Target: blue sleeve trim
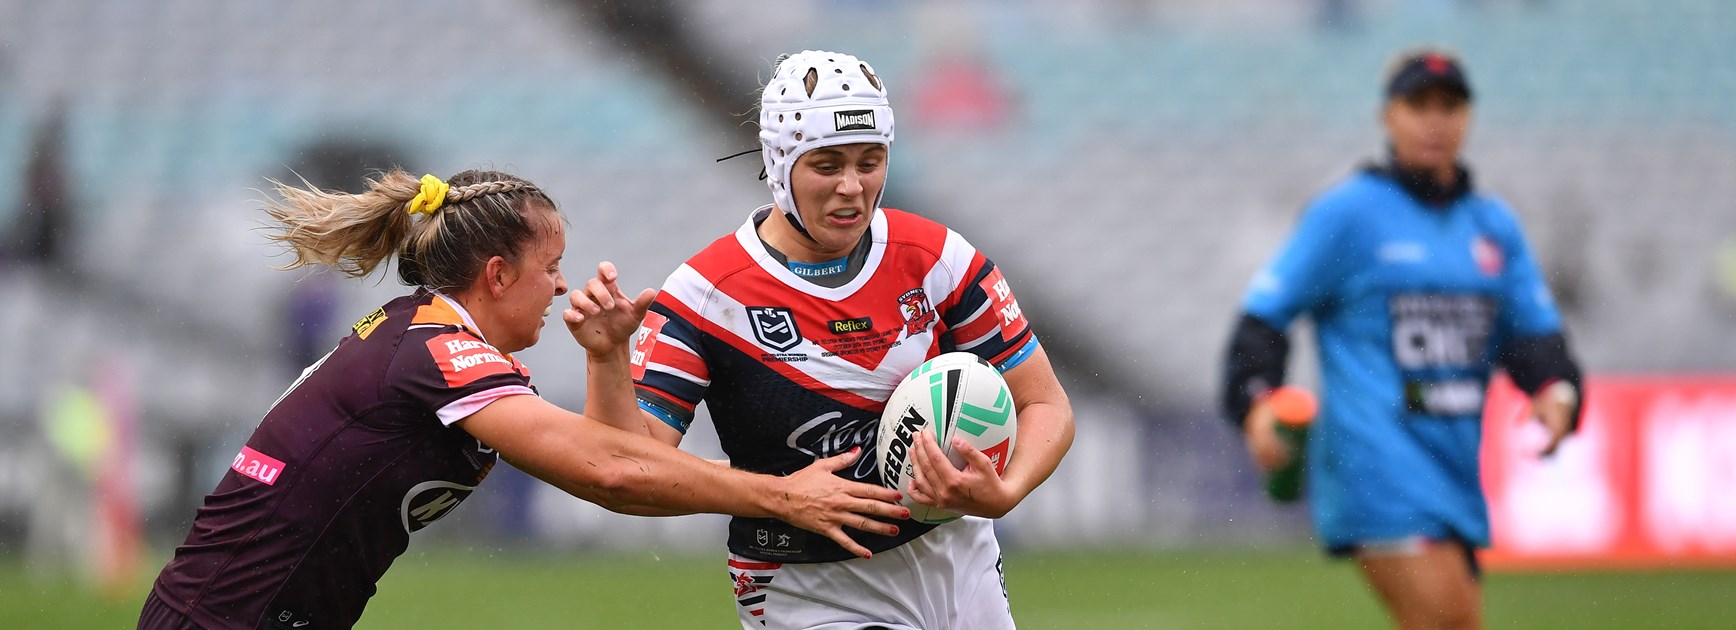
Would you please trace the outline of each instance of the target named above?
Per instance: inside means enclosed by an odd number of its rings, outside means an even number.
[[[690,421],[684,421],[670,411],[666,410],[661,407],[641,399],[638,403],[639,408],[647,412],[684,435],[687,431]]]
[[[1004,373],[1016,367],[1021,364],[1031,356],[1040,345],[1036,336],[1033,332],[1026,343],[1016,352],[1000,364],[996,366],[999,372]]]

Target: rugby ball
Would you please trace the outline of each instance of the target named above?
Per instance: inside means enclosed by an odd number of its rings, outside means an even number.
[[[916,503],[908,494],[914,473],[913,448],[917,432],[930,426],[941,448],[953,465],[962,470],[965,466],[963,458],[950,447],[954,435],[960,437],[989,457],[997,474],[1002,474],[1016,444],[1017,419],[1011,394],[999,371],[973,353],[952,352],[940,355],[922,364],[897,385],[883,409],[875,450],[883,484],[904,493],[903,505],[911,509],[911,520],[929,524],[945,523],[959,518],[960,514]]]

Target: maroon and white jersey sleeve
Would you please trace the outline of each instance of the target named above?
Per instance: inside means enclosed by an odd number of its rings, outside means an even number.
[[[455,330],[436,324],[428,324],[426,329],[418,330],[422,325],[412,326],[393,364],[395,376],[392,383],[398,394],[432,409],[442,425],[451,425],[503,397],[518,395],[536,395],[530,384],[528,369],[515,359],[501,352],[467,330]]]

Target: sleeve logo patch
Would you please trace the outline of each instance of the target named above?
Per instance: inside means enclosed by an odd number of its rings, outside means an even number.
[[[646,312],[641,325],[637,330],[633,338],[633,346],[630,354],[631,376],[636,381],[642,381],[644,376],[649,356],[656,345],[658,336],[661,330],[668,321],[667,317],[659,313],[653,312]]]
[[[517,373],[515,362],[502,354],[493,346],[462,333],[448,333],[432,338],[426,343],[448,386],[455,387],[466,385],[488,376]]]
[[[1029,325],[1023,316],[1022,310],[1000,269],[996,268],[978,285],[986,291],[995,315],[999,318],[1001,331],[1003,339],[1010,339]]]
[[[285,467],[283,462],[254,450],[244,445],[241,450],[234,459],[231,468],[237,473],[268,485],[274,485]]]
[[[369,335],[374,330],[388,318],[382,308],[378,309],[357,321],[351,328],[359,338],[366,339]]]

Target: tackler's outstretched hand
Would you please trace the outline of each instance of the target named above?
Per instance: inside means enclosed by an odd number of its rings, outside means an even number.
[[[818,460],[784,479],[784,486],[778,496],[773,497],[771,510],[779,519],[797,527],[823,535],[859,557],[870,558],[871,552],[850,537],[845,528],[886,536],[897,535],[898,526],[872,518],[908,519],[911,511],[896,502],[902,498],[896,490],[847,480],[834,473],[857,463],[862,449],[858,447],[844,454]]]
[[[645,289],[635,298],[629,299],[617,285],[618,273],[611,261],[599,262],[596,276],[586,281],[584,286],[567,294],[570,304],[562,316],[571,335],[591,356],[603,356],[622,350],[628,345],[657,293],[654,289]]]
[[[963,460],[964,468],[957,468],[941,448],[931,428],[919,431],[912,447],[914,467],[912,482],[908,489],[911,497],[919,503],[958,513],[990,518],[999,518],[1007,514],[1020,501],[1013,488],[996,471],[990,458],[961,437],[953,436],[951,450]]]

